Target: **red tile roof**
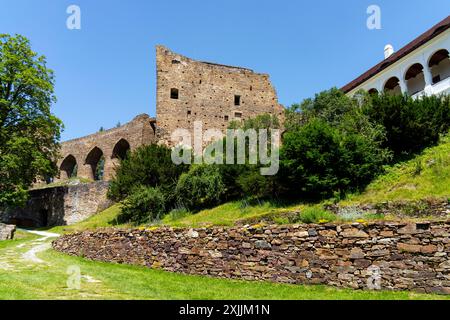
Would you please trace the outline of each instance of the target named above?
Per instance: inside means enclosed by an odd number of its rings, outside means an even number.
[[[380,72],[396,62],[413,51],[420,47],[446,30],[450,27],[450,16],[447,16],[446,18],[421,35],[401,49],[366,72],[340,89],[346,93],[347,93],[360,85]]]

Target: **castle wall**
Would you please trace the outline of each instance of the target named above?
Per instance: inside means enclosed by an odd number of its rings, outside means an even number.
[[[120,150],[117,146],[122,143],[129,145],[129,149],[132,151],[143,145],[149,144],[156,141],[154,126],[155,120],[150,118],[148,115],[144,114],[136,117],[130,122],[122,126],[69,141],[63,142],[61,146],[61,157],[57,164],[61,171],[59,179],[64,180],[68,178],[69,173],[63,169],[67,167],[73,167],[67,161],[63,166],[63,162],[71,155],[75,160],[78,168],[77,173],[77,177],[94,180],[93,165],[97,164],[98,156],[101,152],[105,159],[104,172],[104,180],[108,181],[113,177],[115,168],[118,164],[119,158],[114,152],[115,149]]]
[[[226,129],[230,121],[247,119],[265,113],[283,117],[283,108],[278,102],[277,96],[267,74],[256,73],[249,69],[196,61],[173,52],[162,46],[157,46],[157,135],[159,140],[173,146],[180,141],[171,141],[171,133],[178,128],[189,129],[192,135],[194,121],[202,121],[203,130],[214,128],[222,131]]]
[[[0,212],[0,221],[24,227],[41,227],[61,225],[70,225],[81,221],[109,207],[111,203],[106,196],[109,184],[106,182],[93,182],[95,183],[80,184],[49,188],[30,190],[30,197],[25,206],[18,208],[8,208],[4,212]]]

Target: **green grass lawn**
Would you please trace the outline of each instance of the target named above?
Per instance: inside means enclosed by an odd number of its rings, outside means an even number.
[[[37,236],[19,232],[17,240],[0,242],[0,299],[249,299],[400,299],[446,299],[450,297],[418,294],[406,292],[376,292],[345,290],[340,290],[324,286],[308,286],[276,284],[264,282],[252,282],[209,278],[209,277],[183,275],[135,266],[122,265],[90,261],[77,257],[73,257],[59,253],[51,249],[41,253],[37,256],[45,262],[40,264],[24,260],[21,255],[31,248]],[[81,272],[82,278],[80,290],[67,288],[68,276],[67,271],[69,266],[78,266]]]

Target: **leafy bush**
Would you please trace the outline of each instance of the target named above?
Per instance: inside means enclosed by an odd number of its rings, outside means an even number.
[[[336,220],[336,216],[332,213],[328,211],[321,208],[314,206],[316,207],[309,207],[304,209],[300,214],[298,220],[304,223],[310,224],[313,223],[321,223],[332,222]]]
[[[227,187],[227,199],[233,199],[237,197],[242,198],[243,195],[249,198],[256,199],[264,198],[269,196],[273,196],[276,192],[276,181],[273,176],[262,176],[260,170],[262,166],[260,163],[254,164],[250,164],[249,155],[250,150],[248,140],[245,140],[245,156],[246,154],[245,164],[237,165],[231,165],[221,166],[221,172]],[[271,130],[277,129],[281,129],[280,121],[276,116],[268,114],[264,114],[238,122],[237,121],[231,122],[229,128],[245,130],[253,129],[257,131],[260,130],[267,130],[267,151],[269,156],[272,150],[271,141]],[[237,147],[237,138],[234,142],[235,157],[234,163],[238,162],[236,153]],[[259,159],[259,144],[255,150],[258,153],[256,158]]]
[[[131,222],[137,225],[155,220],[159,220],[165,213],[166,206],[165,205],[165,198],[160,189],[141,186],[135,189],[122,203],[121,213],[117,218],[120,223],[126,223]]]
[[[165,195],[169,203],[173,196],[175,187],[179,176],[188,169],[186,165],[176,165],[172,162],[171,155],[171,151],[168,147],[152,144],[147,146],[143,146],[139,148],[122,161],[116,171],[116,175],[111,182],[108,193],[108,197],[114,200],[118,201],[122,200],[131,195],[134,189],[140,186],[153,187],[158,187]]]
[[[177,184],[175,193],[177,201],[179,205],[193,211],[197,211],[206,208],[220,204],[226,192],[226,186],[224,185],[218,165],[194,165],[188,172],[181,175]]]
[[[238,178],[238,184],[241,188],[244,194],[251,198],[258,199],[267,197],[272,196],[276,193],[276,182],[275,177],[271,176],[265,176],[261,175],[258,166],[241,174]]]
[[[288,131],[297,129],[299,127],[316,118],[322,119],[324,121],[333,125],[339,123],[342,117],[353,110],[357,109],[357,101],[348,97],[340,90],[336,88],[332,88],[332,89],[316,94],[314,98],[305,99],[301,104],[295,104],[286,110],[286,116],[285,127]]]
[[[382,125],[386,131],[386,139],[384,146],[392,150],[397,161],[408,157],[438,142],[440,134],[445,133],[450,129],[450,96],[427,96],[417,99],[413,99],[407,95],[398,95],[382,94],[380,95],[366,95],[363,110],[372,122]]]
[[[331,196],[336,191],[343,193],[363,188],[377,175],[382,172],[383,164],[387,155],[379,146],[377,141],[367,138],[362,134],[333,127],[324,121],[316,118],[300,128],[286,133],[284,137],[284,143],[281,150],[281,167],[280,184],[284,186],[285,192],[292,196],[304,195],[310,198],[322,198]]]

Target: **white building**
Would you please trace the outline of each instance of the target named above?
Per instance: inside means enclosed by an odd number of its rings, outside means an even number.
[[[448,17],[414,40],[395,53],[391,45],[385,46],[385,59],[381,62],[342,88],[345,93],[352,95],[361,89],[374,93],[385,91],[401,93],[399,92],[407,93],[413,97],[417,97],[424,94],[429,95],[435,95],[445,93],[450,93],[450,61],[449,57],[450,47],[450,15]]]

